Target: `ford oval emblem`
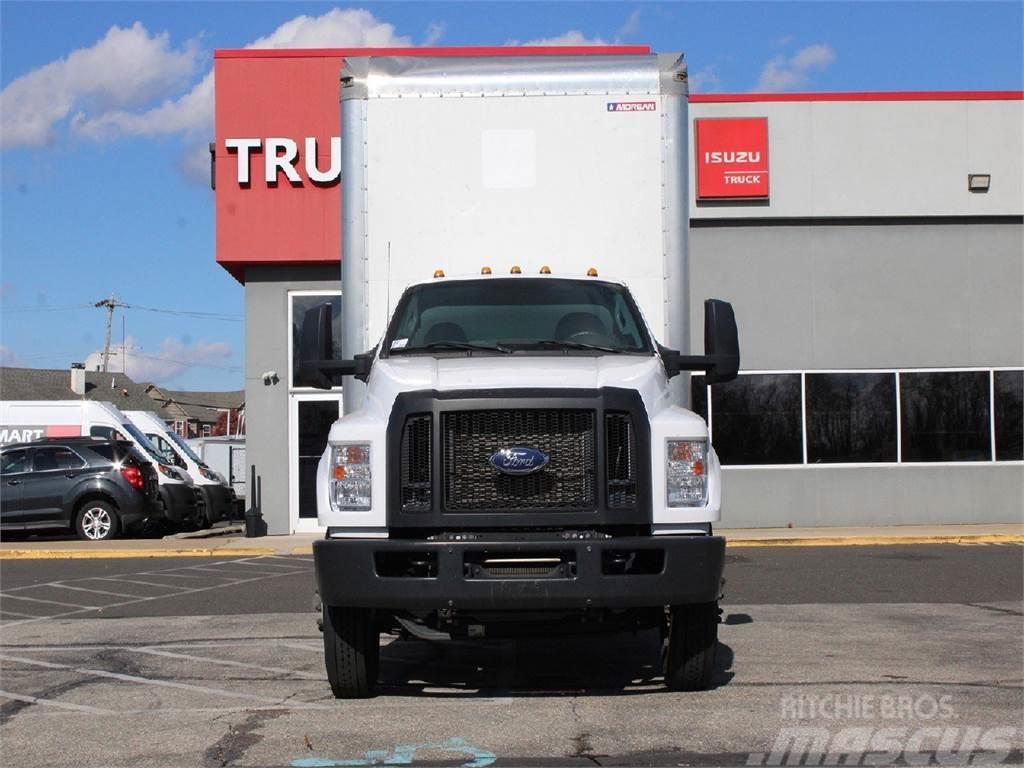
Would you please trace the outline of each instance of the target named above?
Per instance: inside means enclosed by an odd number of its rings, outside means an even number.
[[[538,471],[547,465],[550,459],[549,455],[539,450],[523,447],[510,447],[501,449],[490,456],[489,461],[492,466],[500,472],[509,475],[526,475]]]

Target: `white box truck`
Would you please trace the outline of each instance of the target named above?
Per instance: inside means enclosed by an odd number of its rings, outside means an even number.
[[[711,384],[735,378],[740,356],[732,307],[724,301],[705,301],[705,355],[691,355],[687,270],[687,106],[685,66],[678,55],[468,58],[360,58],[347,60],[341,75],[343,219],[341,360],[334,360],[330,304],[309,311],[302,326],[300,361],[305,375],[325,388],[343,380],[344,415],[333,425],[318,476],[318,516],[328,535],[313,545],[328,677],[336,697],[364,697],[375,691],[380,630],[400,625],[413,632],[479,637],[660,628],[665,639],[665,681],[671,689],[700,689],[711,685],[725,544],[711,529],[720,516],[721,471],[703,420],[688,409],[688,371],[702,370]]]
[[[170,463],[187,473],[193,479],[196,489],[204,499],[197,524],[202,528],[208,528],[218,521],[231,519],[235,514],[236,497],[233,489],[224,476],[206,464],[200,456],[155,413],[148,411],[129,411],[124,412],[134,425],[145,435]]]
[[[50,438],[81,437],[116,438],[131,441],[141,453],[151,459],[155,466],[159,485],[158,505],[161,515],[168,524],[175,527],[194,527],[204,518],[203,496],[196,492],[193,479],[188,472],[168,464],[156,446],[114,404],[83,399],[58,401],[0,401],[0,445],[35,441]]]

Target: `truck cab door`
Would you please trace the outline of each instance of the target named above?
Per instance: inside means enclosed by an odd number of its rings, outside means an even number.
[[[23,522],[24,516],[22,508],[22,493],[24,480],[30,466],[28,449],[11,449],[3,452],[0,456],[0,525],[4,525]]]

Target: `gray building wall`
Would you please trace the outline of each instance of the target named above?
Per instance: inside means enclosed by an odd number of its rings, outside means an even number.
[[[801,222],[791,225],[696,221],[691,229],[691,324],[694,349],[701,347],[701,301],[712,296],[733,302],[740,333],[742,370],[992,367],[1024,365],[1024,230],[1020,223],[963,219],[952,222],[911,223],[881,220],[858,224]],[[723,522],[724,527],[807,525],[903,524],[939,522],[1015,522],[1024,516],[1024,466],[981,463],[975,465],[801,466],[724,469]]]
[[[288,349],[291,321],[288,312],[288,291],[293,290],[339,290],[340,274],[338,265],[329,264],[321,266],[278,266],[248,267],[245,280],[246,348],[246,446],[247,480],[254,466],[262,486],[262,510],[270,535],[291,533],[289,502],[289,470],[288,399],[290,378]],[[262,373],[275,370],[279,379],[276,383],[264,384]],[[247,502],[252,505],[254,489],[249,489]]]

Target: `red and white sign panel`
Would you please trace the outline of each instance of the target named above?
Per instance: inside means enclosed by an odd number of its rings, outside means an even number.
[[[697,199],[764,199],[769,197],[768,133],[767,118],[720,118],[696,119],[695,124]]]

